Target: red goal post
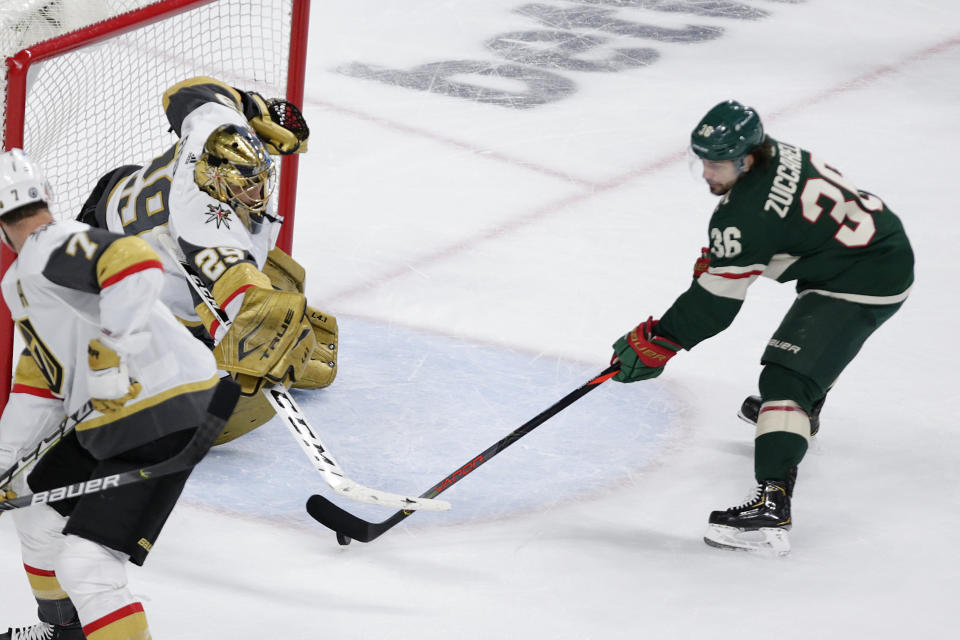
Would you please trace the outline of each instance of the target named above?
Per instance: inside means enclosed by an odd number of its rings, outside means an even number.
[[[166,150],[176,139],[165,118],[161,102],[163,90],[189,76],[208,75],[269,97],[282,97],[302,107],[310,0],[14,0],[8,0],[0,17],[0,47],[6,64],[0,82],[3,98],[0,109],[4,150],[21,147],[42,166],[53,187],[54,199],[50,208],[58,219],[74,218],[100,176],[121,164],[141,164]],[[278,183],[278,209],[286,219],[277,245],[289,252],[292,240],[299,156],[293,155],[281,159]],[[0,408],[6,403],[12,383],[14,332],[7,306],[0,301]],[[0,253],[0,266],[4,273],[15,257],[5,246]]]

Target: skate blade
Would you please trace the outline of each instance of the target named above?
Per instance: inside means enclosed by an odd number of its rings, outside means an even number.
[[[767,557],[783,557],[789,555],[791,550],[788,531],[780,528],[764,528],[753,530],[747,530],[721,525],[710,524],[704,538],[704,542],[710,546],[718,548],[739,551],[744,551]]]

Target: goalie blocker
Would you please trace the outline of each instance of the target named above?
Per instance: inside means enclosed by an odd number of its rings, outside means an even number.
[[[213,350],[220,366],[236,377],[243,387],[244,394],[216,444],[226,443],[264,424],[274,416],[274,409],[260,391],[265,386],[278,383],[298,389],[315,389],[327,387],[335,380],[337,372],[338,325],[336,317],[307,305],[303,294],[305,272],[297,262],[277,247],[269,252],[262,274],[249,267],[238,269],[238,276],[254,279],[264,285],[259,290],[247,289],[242,308],[233,322],[237,326],[227,332],[214,325],[220,322],[206,304],[198,305],[197,311],[208,325],[225,340]],[[262,351],[252,352],[261,341],[274,341],[272,359],[267,351],[272,346],[268,343]],[[287,321],[284,305],[294,310],[297,320]],[[214,302],[224,295],[218,281],[214,286]],[[277,353],[284,343],[289,351],[285,354]],[[221,280],[228,278],[225,283],[234,276],[228,271]],[[272,324],[276,329],[272,334],[267,327]]]

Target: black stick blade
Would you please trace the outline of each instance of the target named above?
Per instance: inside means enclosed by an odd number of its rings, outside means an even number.
[[[374,525],[349,513],[322,496],[313,494],[306,503],[306,509],[310,516],[340,536],[344,536],[365,543],[377,537],[379,533],[374,530]]]

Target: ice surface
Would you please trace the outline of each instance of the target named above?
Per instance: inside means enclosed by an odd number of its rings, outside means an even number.
[[[799,472],[790,559],[771,561],[710,549],[701,540],[709,510],[736,504],[752,483],[752,431],[734,417],[742,397],[755,391],[761,350],[794,296],[790,286],[759,281],[731,329],[673,361],[654,383],[605,384],[445,494],[454,504],[449,514],[418,514],[373,543],[340,549],[329,532],[301,514],[302,501],[321,486],[277,423],[216,452],[199,469],[145,568],[130,570],[132,589],[143,599],[154,638],[551,638],[742,638],[745,628],[786,638],[949,638],[960,575],[958,473],[957,317],[956,256],[960,240],[952,161],[960,142],[960,6],[953,2],[747,1],[737,3],[478,0],[330,0],[313,3],[305,106],[314,138],[301,166],[294,253],[307,267],[311,302],[338,315],[343,339],[340,379],[327,391],[299,396],[325,441],[351,475],[365,484],[417,494],[605,367],[612,340],[648,315],[659,315],[686,286],[715,200],[689,176],[682,153],[691,127],[712,104],[732,96],[757,108],[772,135],[815,151],[901,215],[918,256],[916,287],[902,311],[876,334],[841,378],[823,412],[823,426]],[[537,106],[482,101],[525,86],[514,77],[451,76],[444,80],[488,87],[465,98],[440,82],[452,63],[513,64],[486,46],[492,40],[534,61],[537,50],[629,65],[614,49],[655,49],[654,63],[618,71],[569,70],[557,56],[546,69],[574,86],[563,98]],[[1,624],[29,623],[35,611],[19,562],[11,523],[0,518]],[[682,30],[688,25],[723,29],[721,36],[697,42],[668,42],[650,28]],[[573,53],[561,32],[574,26],[594,48]],[[424,67],[437,71],[433,92],[397,86],[422,81]],[[375,79],[371,69],[393,69],[395,85]],[[740,7],[741,14],[703,15],[704,8]],[[373,507],[347,505],[365,517],[382,518]]]

